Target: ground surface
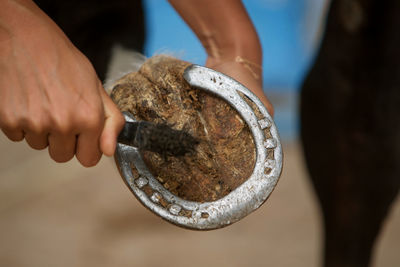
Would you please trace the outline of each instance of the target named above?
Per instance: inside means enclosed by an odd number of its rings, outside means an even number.
[[[317,267],[319,261],[320,239],[321,229],[319,223],[318,208],[303,165],[300,147],[296,142],[284,145],[285,156],[284,171],[278,186],[264,206],[241,221],[224,229],[206,232],[197,232],[181,229],[160,219],[139,204],[121,180],[112,159],[104,158],[97,167],[88,169],[81,167],[76,160],[66,164],[56,164],[49,159],[46,151],[37,152],[29,149],[25,143],[12,143],[0,134],[0,266],[27,266],[31,267],[42,266],[181,266],[293,266]],[[374,266],[387,267],[400,266],[400,202],[396,201],[377,246]]]

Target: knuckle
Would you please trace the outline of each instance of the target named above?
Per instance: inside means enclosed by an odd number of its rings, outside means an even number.
[[[63,124],[58,124],[54,130],[54,132],[62,136],[67,136],[73,133],[73,129],[74,129],[71,124],[67,123],[61,123]]]
[[[49,121],[49,117],[48,113],[40,112],[35,113],[35,112],[20,111],[12,110],[0,110],[0,127],[10,130],[22,130],[31,132],[39,134],[47,131],[50,125]]]
[[[80,102],[78,107],[74,110],[72,116],[74,121],[78,126],[79,128],[88,129],[96,129],[101,128],[104,121],[104,110],[103,103],[99,95],[95,94],[90,94],[85,101]]]
[[[92,130],[98,130],[102,129],[104,122],[104,117],[102,113],[100,112],[91,112],[85,115],[81,123],[83,124],[84,128]]]
[[[19,124],[17,119],[14,118],[14,116],[12,116],[6,113],[0,113],[0,127],[6,129],[10,130],[14,130],[18,128]]]
[[[58,117],[54,117],[52,121],[52,123],[51,130],[56,133],[63,136],[67,136],[71,134],[72,133],[74,129],[73,125],[69,119]]]
[[[4,112],[0,112],[0,128],[10,141],[17,142],[24,140],[24,134],[17,119],[16,120],[14,116],[10,115],[3,111]]]
[[[23,128],[25,128],[31,132],[38,134],[46,133],[49,129],[50,124],[46,118],[33,116],[28,119],[23,119],[22,125],[23,124],[25,124],[27,126]]]

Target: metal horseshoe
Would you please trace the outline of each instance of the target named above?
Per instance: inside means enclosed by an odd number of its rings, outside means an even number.
[[[273,120],[264,106],[256,96],[240,83],[223,74],[208,68],[196,65],[192,65],[185,69],[183,76],[186,81],[192,86],[214,94],[225,100],[240,114],[251,130],[256,149],[256,162],[252,173],[248,179],[234,190],[222,198],[211,202],[197,202],[185,200],[173,194],[161,185],[149,170],[144,162],[138,149],[118,143],[116,151],[116,160],[119,165],[121,174],[125,182],[134,195],[150,210],[164,219],[178,226],[198,230],[209,230],[224,227],[238,221],[260,207],[267,199],[276,185],[280,176],[282,168],[282,149],[277,129]],[[150,198],[142,189],[146,185],[150,186],[153,192]],[[140,176],[135,178],[132,172],[132,163],[136,168]],[[135,121],[132,115],[124,113],[126,121]],[[254,103],[258,111],[253,110],[246,100]],[[267,158],[268,150],[273,150],[273,158]],[[161,200],[166,201],[169,205],[160,205]],[[267,129],[270,134],[266,135]]]

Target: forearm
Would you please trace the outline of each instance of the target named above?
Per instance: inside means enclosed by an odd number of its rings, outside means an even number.
[[[257,65],[261,66],[262,62],[262,51],[258,36],[252,23],[243,5],[240,0],[168,0],[196,34],[206,50],[209,57],[217,61],[235,60],[239,56]]]

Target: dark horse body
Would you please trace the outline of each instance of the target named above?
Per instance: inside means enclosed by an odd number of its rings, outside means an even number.
[[[373,245],[392,202],[398,193],[400,185],[400,0],[333,0],[329,12],[325,35],[316,61],[303,86],[301,98],[301,133],[307,165],[322,208],[325,230],[325,253],[324,262],[326,267],[353,266],[369,266]]]

